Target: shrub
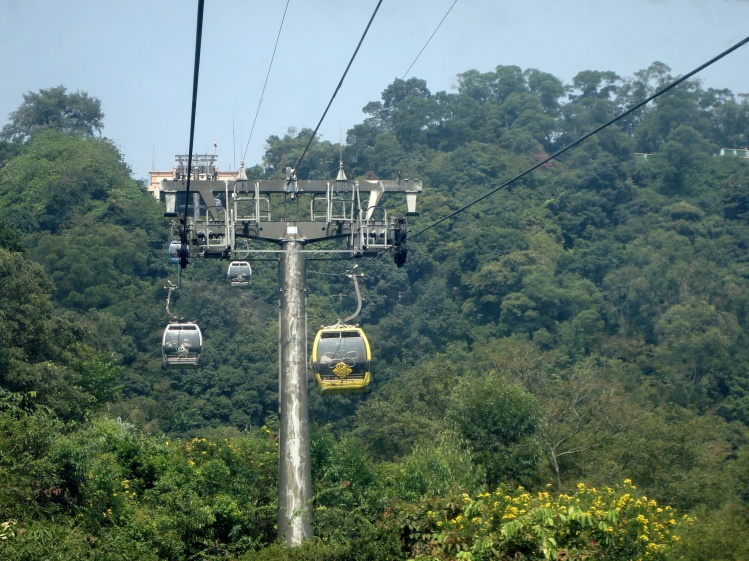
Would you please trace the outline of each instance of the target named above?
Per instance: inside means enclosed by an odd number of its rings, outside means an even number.
[[[610,561],[665,560],[672,545],[680,539],[673,530],[681,524],[689,524],[689,518],[677,519],[675,511],[669,507],[661,507],[653,500],[637,496],[636,489],[628,479],[621,486],[599,490],[579,483],[575,495],[561,494],[555,497],[546,492],[531,494],[521,487],[511,491],[501,486],[495,493],[483,493],[472,499],[467,493],[457,497],[429,500],[403,508],[399,513],[402,541],[415,560],[442,560],[465,559],[477,561],[487,559],[557,560],[601,560]]]

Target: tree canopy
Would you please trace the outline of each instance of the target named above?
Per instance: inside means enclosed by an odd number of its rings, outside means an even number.
[[[321,396],[310,382],[315,539],[293,551],[275,543],[278,418],[277,270],[273,261],[254,260],[252,288],[240,291],[227,286],[225,263],[195,260],[184,272],[170,308],[198,322],[205,337],[201,368],[189,371],[160,370],[160,338],[167,320],[164,286],[177,275],[165,262],[170,228],[158,203],[133,179],[114,143],[98,136],[102,117],[98,100],[59,87],[28,95],[2,132],[0,182],[0,388],[0,557],[11,559],[351,559],[685,560],[744,560],[748,554],[749,384],[749,157],[748,98],[688,81],[595,137],[423,235],[409,238],[409,257],[402,269],[383,259],[365,263],[360,321],[373,347],[373,393],[359,396]],[[420,177],[425,186],[411,231],[434,223],[670,82],[670,68],[658,62],[628,78],[609,71],[583,70],[568,84],[542,71],[509,66],[461,72],[455,92],[432,92],[421,79],[396,80],[364,108],[364,119],[347,132],[345,147],[314,140],[299,175],[310,179],[335,176],[341,152],[348,178]],[[308,330],[349,313],[356,305],[344,263],[317,260],[307,268]],[[249,169],[253,178],[278,178],[300,155],[311,131],[291,129],[269,139],[263,164]]]
[[[103,130],[103,116],[100,100],[89,96],[86,92],[67,93],[67,89],[63,85],[24,94],[24,103],[9,116],[9,123],[4,126],[0,132],[0,138],[26,144],[34,135],[43,130],[52,129],[79,136],[93,136]]]

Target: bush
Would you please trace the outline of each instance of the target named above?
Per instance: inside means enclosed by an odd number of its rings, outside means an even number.
[[[561,494],[553,498],[547,491],[531,495],[522,486],[512,491],[500,487],[495,493],[483,493],[472,499],[468,494],[444,499],[434,499],[406,507],[398,515],[403,541],[415,560],[484,559],[514,559],[537,560],[545,559],[625,561],[642,560],[665,560],[674,543],[681,538],[674,533],[675,528],[691,521],[686,517],[678,520],[673,508],[657,506],[656,501],[636,496],[636,488],[627,479],[622,486],[600,490],[579,484],[574,495]]]

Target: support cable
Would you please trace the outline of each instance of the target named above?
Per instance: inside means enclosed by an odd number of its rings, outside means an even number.
[[[193,150],[197,95],[201,49],[203,20],[204,0],[198,0],[198,7],[195,55],[192,98],[190,129],[187,177],[185,196],[184,213],[182,220],[180,220],[180,266],[183,270],[188,265],[187,228],[187,215],[190,189],[191,169]]]
[[[688,79],[739,48],[749,42],[748,36],[731,47],[685,75],[638,103],[634,106],[560,149],[531,167],[449,214],[413,234],[409,234],[410,240],[464,211],[525,176],[564,153],[577,146],[592,136],[630,114]]]
[[[245,161],[250,142],[252,137],[267,85],[269,77],[273,64],[276,52],[289,4],[289,0],[287,0],[286,5],[279,28],[271,59],[262,90],[260,98],[246,147],[241,162]]]
[[[426,48],[445,20],[457,2],[459,0],[454,0],[453,4],[450,7],[431,35],[414,60],[408,68],[400,80],[404,80],[409,73],[411,69],[417,61]]]
[[[362,44],[383,0],[379,0],[369,21],[350,60],[326,108],[316,127],[302,153],[294,166],[294,170],[298,169],[301,163],[317,133],[343,82]],[[287,184],[291,182],[294,175],[293,173],[287,181]]]
[[[747,37],[732,46],[685,75],[677,79],[627,110],[560,149],[536,164],[468,203],[440,219],[414,233],[409,233],[409,241],[421,234],[452,218],[511,184],[578,145],[597,133],[632,113],[643,106],[657,98],[749,42],[749,37]],[[350,274],[358,267],[362,267],[372,262],[387,250],[379,250],[377,254],[347,270],[343,274]]]

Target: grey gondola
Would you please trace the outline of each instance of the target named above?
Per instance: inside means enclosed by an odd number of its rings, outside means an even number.
[[[252,271],[249,262],[243,261],[234,261],[228,266],[227,277],[231,286],[240,287],[245,287],[250,286],[250,282]]]
[[[166,328],[163,335],[162,346],[162,350],[164,366],[168,368],[189,368],[196,367],[202,352],[202,344],[203,346],[202,334],[198,325],[194,323],[170,323]]]
[[[181,247],[180,241],[174,240],[170,242],[168,250],[168,264],[179,264],[180,260],[179,259],[179,254]]]

